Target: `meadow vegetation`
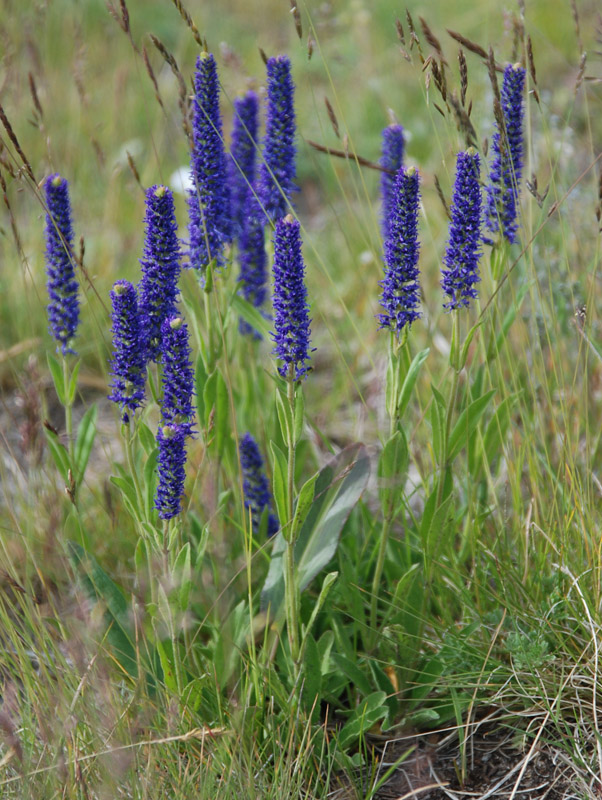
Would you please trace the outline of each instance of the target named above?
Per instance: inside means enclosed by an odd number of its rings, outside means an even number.
[[[600,247],[602,226],[602,19],[588,0],[462,3],[314,2],[279,0],[118,0],[82,3],[5,1],[0,28],[0,315],[0,795],[7,798],[188,798],[599,797],[602,790],[601,636],[602,614],[602,348]],[[237,99],[252,88],[259,95],[260,127],[254,151],[261,179],[243,199],[230,243],[216,253],[203,216],[189,237],[188,215],[204,188],[185,195],[191,162],[201,174],[211,133],[229,149]],[[288,64],[294,85],[296,176],[279,175],[273,208],[264,187],[276,173],[264,144],[267,72]],[[78,323],[68,346],[53,339],[47,314],[49,261],[66,255],[77,281]],[[487,207],[497,151],[507,172],[500,185],[516,199],[516,231],[507,226],[498,195],[491,226],[470,233],[477,194]],[[223,135],[212,117],[201,142],[200,73],[217,69]],[[241,251],[265,242],[269,288],[240,278]],[[402,125],[405,170],[389,169],[382,153],[384,127]],[[179,289],[150,287],[158,242]],[[68,182],[73,229],[72,244],[55,221],[64,210],[61,179]],[[506,159],[522,107],[520,168]],[[508,122],[504,86],[525,77]],[[387,178],[396,217],[383,219],[382,187]],[[128,364],[133,357],[142,378],[134,401]],[[415,291],[399,318],[395,309],[415,280]],[[186,446],[184,496],[177,486]],[[162,214],[166,227],[148,234]]]

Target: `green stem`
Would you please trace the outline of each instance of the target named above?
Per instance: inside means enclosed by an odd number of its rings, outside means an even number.
[[[213,371],[214,365],[214,357],[213,330],[210,300],[210,293],[207,291],[203,291],[203,295],[205,315],[207,330],[207,346],[208,368],[209,375]]]
[[[70,397],[70,378],[69,369],[67,363],[67,358],[64,354],[62,358],[63,366],[64,394],[65,400],[65,424],[67,443],[67,447],[71,463],[75,469],[74,459],[73,421],[72,416],[72,403]]]
[[[288,454],[287,477],[287,499],[289,535],[287,538],[285,556],[285,581],[287,626],[291,655],[293,662],[295,682],[298,675],[300,646],[299,639],[299,617],[298,613],[299,603],[295,571],[294,552],[295,542],[292,537],[292,528],[294,501],[295,447],[294,430],[289,430],[287,434]],[[291,366],[287,380],[287,398],[294,420],[295,391],[294,384],[294,368]]]
[[[129,470],[132,477],[140,511],[143,516],[147,516],[145,514],[144,501],[134,458],[132,443],[133,443],[134,433],[131,426],[131,422],[125,423],[125,439],[126,457]]]

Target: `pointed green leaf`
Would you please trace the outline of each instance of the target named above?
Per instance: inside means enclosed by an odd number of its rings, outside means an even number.
[[[78,427],[74,450],[75,472],[75,478],[78,485],[83,481],[86,468],[96,435],[96,427],[98,412],[96,404],[93,404],[85,413]]]
[[[65,406],[67,397],[65,389],[65,382],[62,364],[51,354],[47,354],[47,361],[57,396],[61,405]]]
[[[461,450],[468,442],[470,436],[475,429],[480,419],[496,392],[494,389],[487,392],[482,396],[468,405],[461,413],[450,435],[448,447],[448,462],[451,463]]]
[[[396,415],[398,419],[402,418],[409,403],[422,366],[431,350],[427,348],[417,354],[414,358],[409,368],[400,391]]]

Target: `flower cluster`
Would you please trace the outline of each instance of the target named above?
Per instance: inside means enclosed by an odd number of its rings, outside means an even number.
[[[478,264],[480,258],[481,218],[480,159],[473,147],[467,151],[459,153],[457,159],[456,175],[451,206],[451,221],[446,252],[443,260],[446,267],[442,272],[442,288],[450,299],[443,307],[451,310],[468,306],[471,298],[477,298],[477,291],[472,287],[479,281]]]
[[[523,162],[523,98],[526,70],[519,64],[505,66],[500,100],[503,129],[497,124],[492,143],[493,160],[491,165],[487,193],[486,223],[489,230],[494,233],[500,231],[510,244],[516,241],[517,221],[517,209]]]
[[[163,393],[161,415],[164,424],[176,424],[190,434],[192,430],[194,412],[192,402],[194,390],[194,376],[190,358],[189,338],[187,326],[181,316],[173,316],[163,321],[161,333],[162,342],[161,347],[161,358],[163,369],[162,379]]]
[[[296,154],[295,137],[294,85],[291,74],[291,65],[288,57],[281,55],[267,59],[267,74],[268,78],[266,126],[263,149],[263,161],[260,167],[259,188],[259,198],[269,221],[274,224],[288,213],[296,172],[295,158]]]
[[[274,331],[272,335],[275,345],[273,352],[282,362],[278,370],[282,377],[288,377],[292,374],[295,380],[301,379],[307,372],[307,363],[309,359],[310,331],[310,321],[308,313],[307,292],[304,282],[304,264],[301,249],[300,224],[290,214],[276,222],[274,237],[274,262],[273,267],[274,289],[273,299],[274,315]]]
[[[242,97],[234,100],[234,113],[229,165],[230,171],[231,211],[233,230],[236,236],[240,236],[247,217],[249,195],[253,194],[256,172],[256,155],[258,127],[258,98],[256,92],[250,91]]]
[[[143,256],[140,262],[142,270],[142,277],[139,287],[139,308],[141,320],[141,330],[146,340],[147,360],[159,361],[161,352],[161,327],[165,319],[175,313],[178,290],[177,284],[180,271],[180,247],[177,235],[177,226],[172,192],[164,186],[156,185],[149,188],[146,193],[145,238]]]
[[[379,315],[380,328],[387,328],[399,335],[405,326],[410,324],[421,316],[419,310],[420,297],[418,261],[419,257],[419,246],[417,234],[418,226],[419,191],[419,173],[413,166],[406,171],[402,166],[397,173],[392,199],[391,211],[389,219],[389,233],[385,243],[385,278],[380,284],[382,290],[381,305],[385,312]]]
[[[188,196],[189,224],[189,250],[190,266],[204,273],[209,263],[214,259],[219,267],[224,263],[223,245],[231,240],[230,194],[219,104],[219,83],[214,55],[202,51],[197,59],[194,80],[195,97],[192,107],[192,132],[191,177],[193,186]]]
[[[383,240],[388,239],[390,232],[390,222],[393,212],[393,205],[395,182],[395,178],[403,162],[404,148],[404,137],[402,125],[394,124],[383,129],[382,136],[382,150],[379,165],[388,172],[381,172],[382,223]]]
[[[120,406],[124,423],[129,423],[129,414],[134,412],[143,404],[145,393],[146,363],[146,353],[140,327],[136,290],[132,284],[123,279],[115,283],[111,292],[112,310],[113,354],[110,369],[113,379],[111,383],[112,391],[108,398]]]
[[[186,440],[188,432],[185,426],[176,424],[160,426],[157,434],[158,452],[158,472],[159,480],[155,498],[155,507],[158,511],[161,519],[168,520],[181,512],[181,500],[183,495],[185,478],[186,446]]]
[[[75,336],[79,320],[78,284],[74,274],[73,233],[68,182],[57,173],[48,177],[44,184],[47,211],[45,228],[47,287],[49,298],[48,310],[49,329],[63,355],[76,352],[72,349],[72,341]]]
[[[268,509],[267,533],[270,538],[279,530],[279,522],[277,518],[271,511],[271,498],[268,481],[263,470],[263,460],[256,442],[250,434],[246,433],[240,441],[240,458],[243,475],[243,491],[245,508],[249,509],[251,513],[252,524],[254,533],[258,532],[264,510]]]
[[[240,270],[239,279],[242,283],[241,293],[244,298],[256,308],[261,309],[265,306],[268,296],[267,275],[267,257],[265,245],[264,218],[257,199],[250,193],[248,199],[247,213],[242,230],[239,242],[239,254]],[[245,335],[252,335],[256,338],[261,338],[261,334],[245,321],[241,319],[239,323],[239,331]]]

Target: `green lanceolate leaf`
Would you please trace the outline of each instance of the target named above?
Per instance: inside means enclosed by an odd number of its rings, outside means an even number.
[[[304,417],[304,399],[302,386],[299,386],[296,390],[295,402],[294,425],[294,441],[295,445],[300,441],[303,429]]]
[[[69,455],[67,450],[64,445],[60,442],[57,434],[45,428],[45,437],[50,450],[51,455],[62,479],[66,483],[68,480],[68,474],[71,467]]]
[[[212,428],[212,432],[213,442],[219,457],[223,455],[228,430],[229,410],[229,403],[227,385],[219,369],[217,369],[207,378],[203,391],[203,401],[205,417],[205,424],[207,429]]]
[[[139,507],[134,484],[131,478],[129,478],[118,476],[111,476],[109,481],[119,488],[130,513],[138,520],[142,519],[141,509]]]
[[[154,506],[154,500],[157,481],[157,472],[158,450],[156,447],[149,455],[145,464],[143,473],[144,485],[144,494],[145,510],[147,519],[150,519]]]
[[[397,408],[396,415],[398,419],[402,418],[406,410],[409,403],[416,383],[421,369],[431,349],[427,348],[415,356],[409,368],[400,391],[397,403]]]
[[[47,356],[47,361],[51,374],[56,393],[60,403],[64,406],[67,404],[67,395],[65,389],[65,385],[63,369],[61,364],[53,355],[49,354]]]
[[[298,534],[305,520],[313,502],[315,486],[317,475],[315,475],[308,480],[300,490],[295,509],[295,512],[290,532],[290,536],[286,537],[288,541],[295,542]],[[286,530],[282,532],[286,534]]]
[[[195,375],[195,397],[198,421],[200,426],[206,426],[205,397],[204,390],[208,378],[203,359],[201,355],[199,355],[196,360]]]
[[[130,630],[131,616],[128,603],[122,591],[103,569],[92,555],[88,553],[79,545],[73,542],[69,542],[69,552],[70,558],[82,580],[90,598],[95,601],[103,603],[106,609],[105,616],[107,627],[107,639],[114,657],[125,673],[132,677],[136,677],[138,673],[138,667],[135,648],[133,643],[134,639]]]
[[[293,412],[286,396],[281,391],[277,390],[276,395],[276,401],[277,411],[281,434],[284,441],[287,443],[294,440],[294,434],[295,426]]]
[[[263,317],[261,313],[251,304],[237,293],[233,293],[231,303],[232,309],[246,322],[264,338],[269,340],[272,323]]]
[[[383,513],[387,516],[392,513],[402,493],[409,461],[409,456],[406,438],[402,430],[397,430],[385,444],[380,456],[378,468],[379,488],[379,496]]]
[[[369,731],[375,723],[384,718],[388,715],[387,696],[384,691],[378,691],[371,694],[358,706],[355,708],[351,716],[339,733],[337,738],[339,746],[344,750],[348,748]]]
[[[480,419],[496,392],[494,389],[487,392],[482,396],[470,403],[461,413],[450,435],[448,447],[447,459],[450,464],[467,443],[472,433],[476,428]]]
[[[270,446],[272,452],[273,474],[273,496],[281,526],[286,525],[290,519],[290,513],[288,508],[287,493],[287,461],[285,455],[275,443],[271,441]]]
[[[363,445],[356,444],[344,449],[320,471],[315,480],[313,501],[299,533],[294,552],[299,588],[302,592],[334,556],[342,528],[359,499],[368,482],[370,467],[368,453]],[[281,531],[275,536],[270,566],[261,597],[262,611],[270,607],[275,616],[281,609],[284,594],[283,555],[287,544]],[[276,481],[274,481],[274,494],[276,497]],[[287,462],[283,456],[284,469]]]
[[[81,360],[78,360],[75,365],[69,381],[69,385],[67,388],[67,401],[69,405],[73,405],[77,389],[77,381],[80,368],[81,364]]]
[[[519,393],[506,397],[497,408],[487,426],[483,440],[483,452],[487,463],[491,465],[494,459],[499,455],[508,431],[510,420],[511,409],[518,398]]]
[[[433,440],[432,444],[437,464],[442,464],[444,456],[446,428],[446,407],[445,400],[439,391],[432,385],[433,401],[431,404],[430,414]]]
[[[80,484],[83,480],[85,472],[96,434],[96,426],[98,414],[98,410],[95,403],[87,410],[79,424],[74,448],[75,474],[76,484]]]

